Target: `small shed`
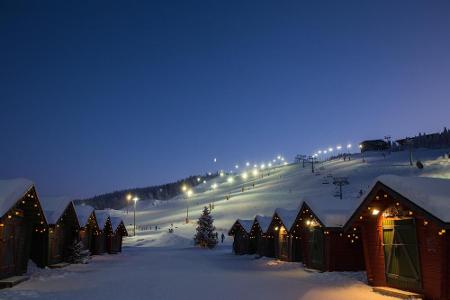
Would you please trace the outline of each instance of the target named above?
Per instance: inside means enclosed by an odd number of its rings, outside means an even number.
[[[274,213],[268,232],[270,236],[273,236],[274,242],[274,254],[276,258],[286,261],[302,261],[302,253],[299,238],[299,233],[294,226],[299,212],[299,209],[290,210],[282,208],[277,208]]]
[[[78,223],[80,227],[78,234],[78,238],[83,244],[85,249],[92,251],[93,243],[93,239],[94,233],[98,233],[98,226],[93,206],[85,205],[75,205],[75,210],[77,217]]]
[[[250,244],[250,231],[253,224],[253,220],[244,220],[238,219],[233,225],[228,234],[228,235],[233,236],[233,252],[238,255],[247,254],[251,254],[256,253],[256,248],[252,248]]]
[[[115,254],[121,252],[122,250],[122,241],[124,236],[128,236],[128,234],[125,226],[123,221],[120,217],[116,217],[112,216],[111,218],[110,216],[111,224],[111,232],[106,234],[105,236],[106,242],[106,251],[111,254]]]
[[[267,232],[272,219],[272,218],[267,216],[257,215],[254,220],[252,227],[250,231],[250,238],[252,242],[252,245],[256,245],[256,253],[261,256],[271,257],[275,257],[274,250],[274,240]]]
[[[49,266],[63,262],[68,256],[68,249],[77,238],[77,231],[79,230],[79,226],[73,202],[66,197],[40,197],[40,201],[44,212],[44,215],[48,225],[48,229],[45,233],[33,232],[33,239],[34,245],[31,253],[31,257],[36,264],[41,267]]]
[[[106,235],[111,234],[112,232],[111,222],[109,213],[105,211],[100,211],[98,210],[94,212],[98,227],[98,230],[93,233],[93,237],[92,241],[91,250],[92,254],[98,255],[106,252]]]
[[[47,230],[47,225],[33,182],[27,179],[11,179],[9,180],[0,180],[0,279],[23,274],[26,273],[31,250],[34,245],[32,238],[33,232],[41,234],[45,234]]]
[[[357,205],[357,199],[348,199],[348,201],[332,198],[321,198],[323,199],[308,200],[304,201],[302,205],[294,226],[299,233],[300,246],[302,250],[303,262],[306,267],[323,271],[355,271],[364,270],[364,264],[362,244],[356,231],[347,232],[342,228],[345,222],[351,214]]]
[[[359,206],[344,227],[350,231],[360,232],[358,236],[362,240],[364,247],[364,257],[369,285],[394,288],[422,294],[427,299],[448,299],[450,288],[449,272],[450,266],[450,238],[447,230],[450,230],[450,180],[446,179],[411,177],[403,177],[392,175],[384,175],[377,178]]]

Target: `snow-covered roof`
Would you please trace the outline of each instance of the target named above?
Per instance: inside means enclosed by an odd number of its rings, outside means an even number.
[[[71,202],[71,200],[67,197],[63,196],[59,197],[48,197],[46,196],[42,197],[42,195],[39,199],[46,219],[48,224],[55,224],[64,212],[67,207]]]
[[[255,218],[259,225],[263,233],[266,233],[270,225],[272,218],[273,217],[258,215]]]
[[[18,179],[0,180],[0,216],[2,216],[12,208],[17,201],[21,198],[34,186],[33,182],[27,179],[21,178],[16,178]]]
[[[373,186],[378,182],[382,183],[420,207],[444,222],[450,223],[450,180],[446,179],[423,177],[407,177],[392,175],[383,175],[378,177],[377,177]]]
[[[118,217],[111,216],[110,218],[111,222],[112,230],[114,231],[118,230],[117,229],[123,221],[122,218]]]
[[[88,220],[94,209],[92,206],[86,205],[77,205],[76,204],[75,209],[80,227],[84,227],[88,222]]]
[[[353,213],[358,206],[361,201],[360,198],[347,198],[341,199],[331,196],[326,197],[320,197],[312,199],[305,200],[305,204],[309,206],[312,211],[317,217],[322,224],[326,227],[342,227]]]
[[[248,220],[238,219],[236,222],[240,224],[247,233],[250,233],[251,229],[253,225],[254,220]]]
[[[107,211],[103,211],[97,210],[95,212],[97,223],[99,227],[100,230],[103,230],[105,227],[107,222],[110,217],[109,213]]]
[[[291,229],[298,215],[299,211],[298,209],[292,210],[290,210],[282,208],[277,208],[275,211],[276,215],[277,214],[281,221],[288,231]]]

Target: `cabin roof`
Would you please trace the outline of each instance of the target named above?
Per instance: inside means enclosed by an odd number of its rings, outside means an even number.
[[[112,216],[110,217],[112,229],[114,231],[118,230],[117,229],[123,221],[122,218],[118,217],[115,217]]]
[[[46,219],[48,224],[56,224],[58,220],[71,202],[71,201],[68,197],[64,196],[52,197],[45,196],[43,197],[39,197],[40,202]]]
[[[12,206],[21,198],[34,186],[33,182],[27,179],[21,178],[15,178],[17,179],[0,180],[0,216],[2,216],[11,209]]]
[[[247,233],[250,233],[252,226],[253,226],[254,220],[248,220],[238,219],[236,222],[240,224]]]
[[[95,212],[97,223],[99,227],[100,230],[103,230],[105,227],[108,220],[109,217],[110,219],[110,214],[106,211],[100,210],[96,210]]]
[[[75,210],[77,215],[78,223],[79,221],[79,226],[84,227],[88,222],[88,220],[90,216],[94,211],[94,209],[92,206],[86,205],[75,205]]]
[[[392,175],[383,175],[376,178],[376,179],[369,191],[373,189],[378,181],[388,187],[439,219],[446,223],[450,223],[450,180],[446,179],[423,177],[407,177]]]
[[[255,218],[259,225],[262,231],[262,232],[266,233],[270,225],[272,218],[268,216],[257,215]]]
[[[275,213],[280,219],[283,224],[286,228],[287,231],[289,231],[292,227],[294,224],[299,212],[299,209],[291,210],[286,209],[282,208],[277,208],[275,211]]]
[[[309,199],[305,200],[305,204],[309,207],[319,220],[325,227],[342,227],[346,222],[360,203],[362,201],[360,199],[355,197],[347,198],[340,199],[335,197],[329,196],[331,197],[321,197]]]

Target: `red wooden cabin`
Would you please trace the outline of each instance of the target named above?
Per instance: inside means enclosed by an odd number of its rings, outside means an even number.
[[[267,233],[269,227],[272,219],[271,217],[265,216],[257,215],[254,220],[250,233],[251,244],[256,246],[256,253],[261,256],[271,257],[275,257],[274,249],[274,241],[273,237],[269,236]]]
[[[77,238],[77,233],[79,226],[73,203],[65,197],[40,197],[40,200],[48,226],[48,230],[43,234],[35,231],[33,234],[33,247],[31,257],[36,264],[41,267],[50,266],[65,261],[68,255],[68,249]]]
[[[421,294],[427,299],[450,299],[450,282],[449,278],[450,266],[450,238],[448,232],[450,228],[450,180],[441,179],[410,177],[402,177],[391,175],[385,175],[379,177],[345,226],[349,231],[361,232],[358,237],[363,240],[365,261],[369,285],[395,288]]]
[[[272,221],[269,227],[268,232],[269,236],[272,236],[274,241],[274,256],[280,260],[289,261],[301,261],[302,257],[301,246],[298,236],[299,232],[295,228],[294,224],[298,214],[298,210],[289,210],[281,208],[277,208],[272,218]]]
[[[250,231],[253,224],[253,220],[244,220],[238,219],[233,225],[228,234],[229,236],[233,236],[233,252],[238,255],[247,254],[252,254],[256,253],[256,247],[251,247],[250,236]]]
[[[98,230],[93,233],[91,248],[92,254],[97,255],[102,254],[106,252],[106,235],[111,234],[112,232],[111,222],[110,217],[108,212],[104,211],[95,211],[95,218],[97,222]]]
[[[13,179],[11,180],[0,180],[0,277],[1,279],[26,273],[28,262],[33,245],[32,234],[45,234],[47,230],[47,225],[33,182],[26,179]]]
[[[95,215],[94,208],[88,205],[75,205],[75,210],[77,215],[78,223],[80,227],[78,234],[78,238],[83,244],[85,249],[90,250],[92,253],[92,248],[94,244],[93,241],[93,235],[99,231],[98,226]]]
[[[111,254],[113,254],[118,253],[122,251],[122,240],[124,236],[128,236],[128,234],[125,226],[122,219],[118,217],[110,217],[111,223],[111,232],[106,234],[106,251]]]
[[[306,267],[323,271],[353,271],[364,270],[364,264],[362,244],[356,232],[345,232],[342,227],[346,219],[352,212],[348,203],[340,202],[333,205],[327,201],[342,201],[339,199],[327,199],[326,205],[317,205],[317,209],[313,210],[307,202],[303,202],[298,216],[295,222],[294,226],[299,233],[298,235],[302,250],[303,262]],[[347,205],[348,209],[344,209]]]

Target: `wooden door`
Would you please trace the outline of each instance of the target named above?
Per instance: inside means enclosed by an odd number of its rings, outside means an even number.
[[[0,228],[0,278],[3,278],[11,276],[15,274],[16,270],[15,244],[14,227],[14,223],[10,221],[6,221]]]
[[[279,229],[279,248],[278,246],[279,252],[279,258],[282,260],[288,260],[289,256],[289,236],[287,232],[283,226]]]
[[[312,228],[309,233],[309,239],[308,243],[309,243],[308,251],[310,263],[310,267],[315,269],[322,270],[324,269],[324,237],[322,229],[318,228]]]
[[[402,289],[417,291],[421,289],[421,281],[420,264],[416,230],[414,219],[411,218],[407,219],[383,220],[383,242],[385,262],[386,281],[389,286]]]

